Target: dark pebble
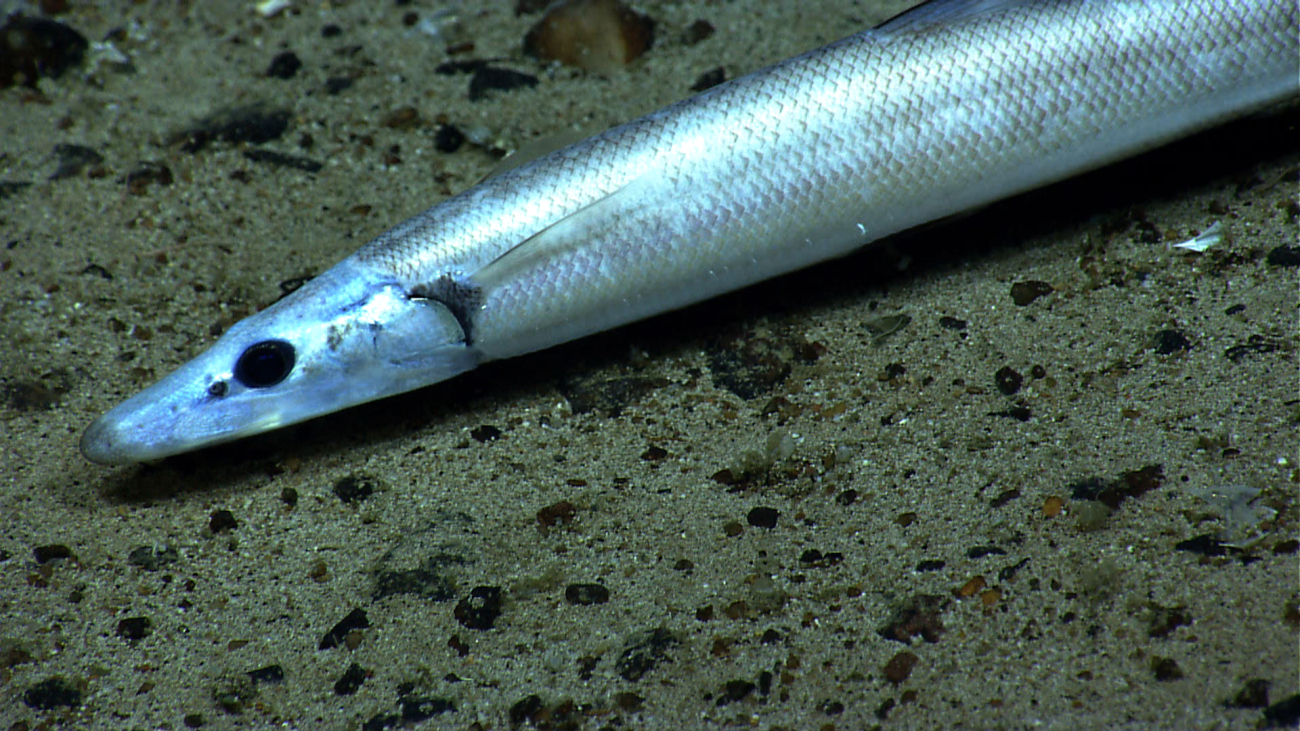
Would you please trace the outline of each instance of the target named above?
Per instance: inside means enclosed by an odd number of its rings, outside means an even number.
[[[72,707],[81,705],[84,693],[59,675],[36,683],[22,694],[24,705],[37,710],[48,711],[63,707]]]
[[[1296,728],[1300,723],[1300,694],[1295,694],[1266,708],[1263,713],[1264,721],[1263,728]]]
[[[942,570],[946,565],[946,561],[935,559],[931,559],[927,560],[923,560],[917,564],[914,570],[918,572],[926,572]]]
[[[967,321],[952,317],[945,316],[939,319],[939,325],[946,329],[957,331],[961,331],[967,329],[968,325]]]
[[[620,692],[614,694],[614,701],[618,708],[624,711],[633,712],[640,710],[644,705],[644,698],[634,693],[628,692]]]
[[[1049,283],[1031,280],[1014,283],[1011,287],[1010,294],[1015,305],[1023,307],[1032,303],[1036,300],[1055,291]]]
[[[995,556],[1006,555],[1006,551],[1000,547],[994,546],[976,546],[967,550],[967,558],[974,560],[981,559],[991,555]]]
[[[274,56],[265,73],[267,77],[283,79],[291,79],[303,65],[294,52],[290,51],[285,51]]]
[[[474,71],[469,81],[468,98],[472,101],[478,101],[487,97],[488,93],[493,91],[504,92],[519,88],[530,88],[539,84],[536,76],[513,70],[487,66],[481,66]]]
[[[87,39],[69,26],[59,22],[41,18],[30,18],[14,13],[0,28],[0,89],[20,84],[34,89],[39,77],[58,77],[67,69],[81,62],[88,47]]]
[[[1007,409],[995,412],[990,412],[990,416],[1009,418],[1023,422],[1027,422],[1033,418],[1033,412],[1029,407],[1022,405],[1018,405]]]
[[[1014,579],[1021,569],[1027,566],[1030,562],[1030,558],[1025,558],[1018,562],[1004,567],[998,571],[997,577],[1000,582],[1008,582]]]
[[[754,693],[756,689],[756,685],[752,682],[744,680],[732,680],[727,682],[717,700],[716,705],[720,707],[742,700]]]
[[[579,605],[586,605],[603,604],[609,601],[610,592],[604,585],[592,583],[572,584],[565,589],[565,598],[570,604]]]
[[[920,659],[913,653],[906,651],[901,651],[892,657],[883,668],[883,673],[887,681],[894,685],[898,685],[907,679]]]
[[[538,510],[536,515],[539,526],[543,532],[558,525],[568,525],[575,519],[577,509],[575,505],[568,501],[562,500]]]
[[[353,662],[349,666],[344,673],[335,683],[333,689],[335,694],[341,696],[346,696],[355,694],[367,678],[367,671],[357,663]]]
[[[488,586],[479,586],[472,589],[468,597],[458,602],[454,610],[454,615],[459,622],[468,629],[479,630],[487,630],[492,628],[502,612],[502,593],[500,587]]]
[[[1242,550],[1221,541],[1216,534],[1202,534],[1175,544],[1175,550],[1193,553],[1208,557],[1217,557],[1239,552]]]
[[[469,432],[472,438],[481,443],[498,440],[502,436],[502,431],[497,427],[490,425],[480,425]]]
[[[776,527],[780,514],[778,510],[774,508],[761,506],[751,509],[747,515],[747,521],[751,526],[761,528],[772,529]]]
[[[1008,504],[1012,501],[1021,497],[1020,490],[1012,488],[1002,492],[989,502],[992,508],[1001,508]]]
[[[1004,366],[995,373],[994,381],[999,391],[1005,395],[1010,396],[1019,392],[1023,384],[1024,378],[1019,372],[1008,366]]]
[[[234,144],[241,143],[260,144],[279,139],[287,129],[292,117],[290,111],[283,109],[275,109],[262,105],[255,104],[225,109],[200,120],[194,125],[172,139],[184,152],[197,153],[214,140]]]
[[[248,672],[247,676],[256,683],[260,684],[277,685],[283,682],[285,677],[285,673],[282,666],[278,664],[273,664]]]
[[[800,558],[800,562],[807,567],[812,568],[825,568],[841,564],[844,560],[844,554],[841,552],[831,552],[823,553],[816,549],[808,549],[801,554]]]
[[[726,73],[724,68],[720,66],[704,72],[694,81],[690,88],[694,92],[701,92],[718,85],[726,81]]]
[[[820,710],[827,716],[835,716],[842,715],[845,710],[845,706],[842,702],[833,700],[828,700],[819,705]]]
[[[143,161],[119,180],[127,187],[127,192],[133,195],[143,195],[148,191],[149,187],[154,185],[169,186],[174,182],[174,177],[169,167],[163,164],[149,161]]]
[[[1156,680],[1161,682],[1177,680],[1185,677],[1183,672],[1174,659],[1157,656],[1152,656],[1150,664],[1151,668]]]
[[[130,641],[138,641],[143,639],[150,634],[152,626],[152,620],[146,617],[132,617],[120,620],[116,628],[116,632],[117,636]]]
[[[847,489],[840,493],[836,498],[836,502],[844,506],[850,506],[858,499],[859,495],[858,491],[851,489]]]
[[[1266,258],[1267,263],[1274,266],[1285,267],[1295,267],[1300,266],[1300,246],[1290,245],[1285,245],[1274,248],[1270,251]]]
[[[526,697],[512,705],[508,712],[509,720],[513,727],[527,722],[533,725],[541,718],[541,713],[544,708],[544,704],[540,696],[534,694]]]
[[[336,481],[332,488],[333,494],[346,504],[354,505],[372,496],[375,491],[375,482],[370,476],[358,474],[346,476]]]
[[[33,549],[33,555],[37,563],[42,565],[54,560],[75,558],[75,555],[68,546],[61,544],[48,544],[50,545],[39,546]]]
[[[1159,355],[1171,355],[1175,353],[1190,350],[1192,345],[1189,339],[1182,333],[1176,330],[1167,329],[1157,332],[1153,340],[1153,350]]]
[[[208,528],[214,534],[218,534],[237,529],[239,525],[238,521],[234,517],[230,510],[217,510],[211,513]]]
[[[320,650],[329,649],[338,646],[351,631],[369,628],[370,624],[366,612],[360,608],[356,608],[341,620],[323,636],[318,646]]]
[[[692,46],[712,36],[715,32],[715,28],[709,21],[702,19],[697,19],[688,26],[682,36],[682,41],[685,46]]]
[[[355,84],[355,79],[349,76],[334,76],[326,79],[324,89],[327,94],[332,96],[340,94],[350,88]]]
[[[437,128],[434,135],[434,144],[437,151],[444,153],[452,153],[459,149],[465,143],[466,138],[463,132],[453,125],[445,124],[440,124]]]
[[[1227,705],[1231,707],[1248,708],[1264,708],[1268,706],[1269,691],[1271,683],[1268,679],[1254,678],[1246,681],[1242,689]]]

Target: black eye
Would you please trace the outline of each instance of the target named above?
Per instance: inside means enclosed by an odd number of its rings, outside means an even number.
[[[285,379],[292,370],[295,360],[295,352],[293,346],[284,341],[270,340],[257,343],[246,349],[237,362],[234,371],[234,377],[243,385],[250,388],[264,388],[276,385]]]

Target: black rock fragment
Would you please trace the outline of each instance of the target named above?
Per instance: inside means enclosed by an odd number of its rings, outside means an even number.
[[[302,63],[295,53],[291,51],[285,51],[274,56],[265,73],[267,77],[283,79],[289,79],[293,77],[301,67]]]
[[[370,497],[375,492],[375,481],[369,475],[353,474],[344,477],[335,482],[332,488],[332,493],[347,505],[355,505]]]
[[[775,528],[778,522],[780,514],[778,510],[770,507],[761,506],[751,509],[747,515],[747,521],[750,526],[771,529]]]
[[[62,707],[72,707],[81,705],[84,693],[67,680],[60,676],[55,676],[38,682],[23,693],[23,701],[25,705],[36,710],[47,711]]]
[[[1170,329],[1158,331],[1153,339],[1153,350],[1159,355],[1167,355],[1190,350],[1192,346],[1191,341],[1182,332]]]
[[[459,622],[468,629],[481,630],[491,629],[502,611],[502,592],[500,587],[488,586],[478,586],[471,590],[469,596],[457,603],[453,614]]]
[[[1273,266],[1284,267],[1290,268],[1300,266],[1300,246],[1290,245],[1283,245],[1275,248],[1270,251],[1266,258],[1267,263]]]
[[[607,603],[610,595],[609,589],[601,584],[589,583],[578,583],[567,586],[565,592],[565,600],[571,604],[584,606]]]
[[[663,628],[657,628],[648,632],[626,645],[615,664],[616,672],[624,679],[630,682],[637,682],[662,662],[671,660],[668,654],[669,650],[681,643],[671,632]]]
[[[484,65],[474,71],[469,83],[468,98],[472,101],[478,101],[486,98],[490,91],[507,91],[519,88],[530,88],[539,84],[536,76],[513,70]]]
[[[37,563],[41,565],[54,560],[75,558],[75,555],[69,547],[63,544],[49,544],[47,545],[39,546],[33,549],[33,556]]]
[[[273,664],[245,673],[254,683],[272,685],[277,685],[283,682],[285,676],[285,672],[282,666],[278,664]]]
[[[195,125],[172,138],[173,143],[179,144],[181,151],[197,153],[213,141],[259,144],[279,139],[287,129],[291,118],[290,110],[274,109],[262,104],[253,104],[222,110],[198,121]]]
[[[8,18],[0,28],[0,89],[22,84],[33,89],[39,77],[56,78],[69,68],[81,62],[88,47],[87,39],[68,25],[43,18],[30,18],[17,14]]]
[[[147,617],[129,617],[119,621],[116,628],[116,635],[129,641],[138,641],[147,637],[151,630],[152,626],[152,620]]]
[[[366,670],[357,663],[352,662],[341,677],[335,682],[333,690],[335,694],[341,696],[354,695],[359,689],[366,679],[368,674]]]
[[[351,631],[371,627],[366,613],[362,608],[356,608],[341,620],[323,636],[318,646],[320,650],[330,649],[339,645]]]

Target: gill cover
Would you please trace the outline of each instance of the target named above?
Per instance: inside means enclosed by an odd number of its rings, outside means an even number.
[[[439,301],[409,294],[400,284],[349,258],[316,278],[289,297],[235,325],[208,350],[163,379],[104,414],[87,429],[79,445],[85,457],[100,464],[121,464],[155,459],[252,435],[449,378],[477,366],[481,356],[466,341],[465,329],[451,308]]]

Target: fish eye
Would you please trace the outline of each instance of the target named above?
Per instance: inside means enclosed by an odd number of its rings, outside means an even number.
[[[257,343],[247,348],[240,356],[235,366],[234,373],[235,379],[245,386],[254,389],[271,387],[283,381],[292,370],[295,362],[295,351],[292,345],[287,342],[278,340],[270,340]]]

